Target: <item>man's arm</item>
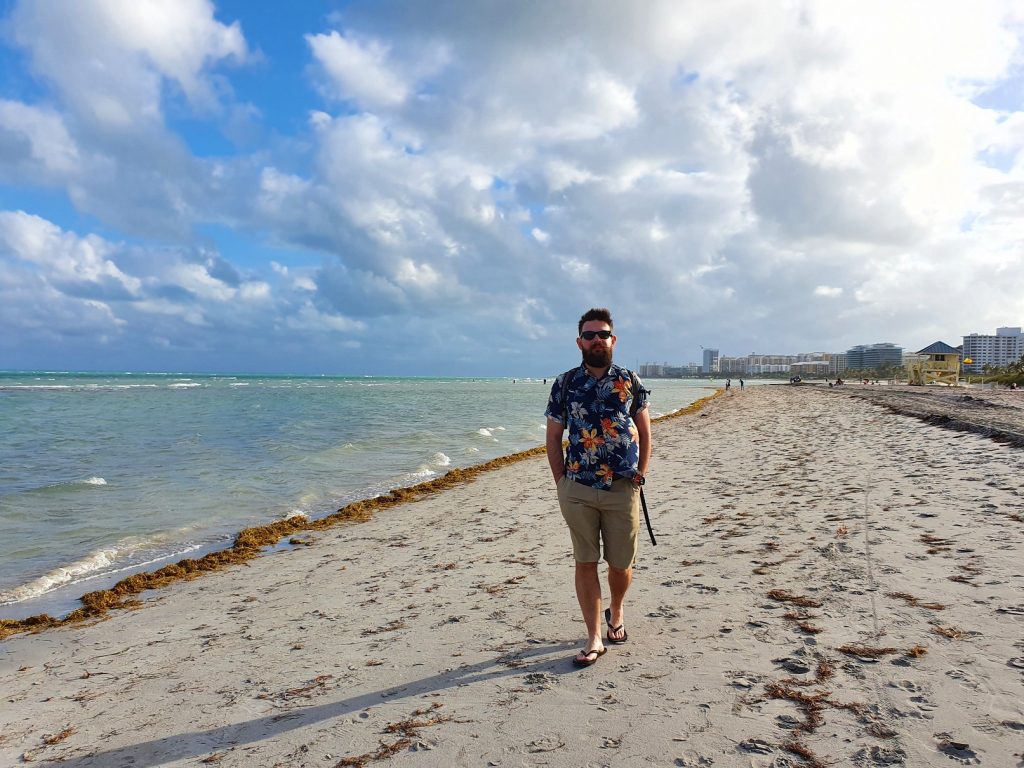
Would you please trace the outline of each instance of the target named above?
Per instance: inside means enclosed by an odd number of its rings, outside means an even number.
[[[635,415],[634,420],[637,429],[639,446],[639,450],[638,471],[640,475],[646,476],[649,466],[652,449],[650,413],[649,408],[645,407]]]
[[[549,417],[547,421],[546,432],[546,452],[552,474],[556,484],[565,474],[564,456],[562,446],[562,436],[565,428],[560,421]]]

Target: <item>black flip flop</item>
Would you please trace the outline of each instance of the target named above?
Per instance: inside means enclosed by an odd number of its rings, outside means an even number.
[[[573,658],[574,665],[578,667],[585,667],[593,665],[599,658],[607,652],[607,648],[605,647],[599,650],[595,649],[588,651],[580,651],[584,653],[584,658],[580,659],[576,657]],[[589,657],[594,655],[593,660]]]
[[[608,633],[606,637],[607,641],[614,644],[620,644],[625,643],[628,639],[628,634],[624,629],[623,623],[616,627],[611,626],[611,613],[610,608],[606,608],[604,614],[606,622],[608,625]],[[611,636],[612,632],[618,632],[623,631],[622,637],[617,639]]]

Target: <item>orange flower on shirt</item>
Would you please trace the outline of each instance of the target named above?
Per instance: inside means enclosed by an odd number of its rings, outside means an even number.
[[[613,383],[613,388],[618,394],[621,402],[626,402],[631,393],[631,381],[628,379],[618,379]]]
[[[619,433],[613,421],[608,418],[603,418],[601,421],[602,430],[606,438],[613,441],[619,439]]]
[[[596,472],[596,477],[601,478],[611,477],[613,473],[610,467],[606,464],[602,464]]]
[[[579,474],[581,464],[577,461],[571,461],[566,466],[566,470],[567,474]]]
[[[598,435],[596,429],[589,430],[583,429],[580,434],[580,440],[585,450],[589,452],[594,452],[597,448],[605,443],[604,438]]]

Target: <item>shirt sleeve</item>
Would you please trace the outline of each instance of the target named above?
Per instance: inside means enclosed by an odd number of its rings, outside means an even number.
[[[565,373],[555,378],[548,400],[545,416],[561,423],[563,427],[567,426],[566,421],[564,404],[562,401],[562,386]]]
[[[638,375],[634,374],[637,386],[637,391],[633,393],[633,397],[636,404],[636,412],[643,410],[649,406],[649,397],[650,391],[647,389]]]

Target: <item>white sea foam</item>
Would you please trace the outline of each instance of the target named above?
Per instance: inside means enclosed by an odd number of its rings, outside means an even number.
[[[168,384],[168,388],[182,388],[180,389],[189,388],[194,388],[201,387],[203,384],[196,382],[178,382],[174,383]]]
[[[98,577],[111,575],[134,568],[139,568],[158,561],[178,557],[199,548],[202,544],[191,544],[177,550],[146,559],[128,557],[139,552],[139,543],[137,539],[130,539],[108,548],[98,550],[70,565],[56,568],[48,573],[16,588],[0,593],[0,605],[7,605],[35,598],[62,587],[83,582]],[[125,559],[130,561],[119,567],[113,567],[117,561]]]
[[[506,428],[503,426],[498,426],[494,428],[492,428],[496,431],[506,431]]]
[[[96,476],[92,476],[81,482],[86,484],[100,486],[104,486],[108,484],[104,478]]]
[[[481,428],[477,430],[477,434],[488,437],[492,437],[492,433],[490,429],[486,428]]]
[[[301,509],[294,509],[288,513],[285,517],[286,520],[297,518],[309,519],[309,514]]]
[[[246,387],[251,385],[247,382],[233,382],[228,385],[234,387]]]
[[[451,459],[447,455],[442,452],[437,452],[431,457],[430,462],[435,465],[440,466],[449,466],[451,463]]]

